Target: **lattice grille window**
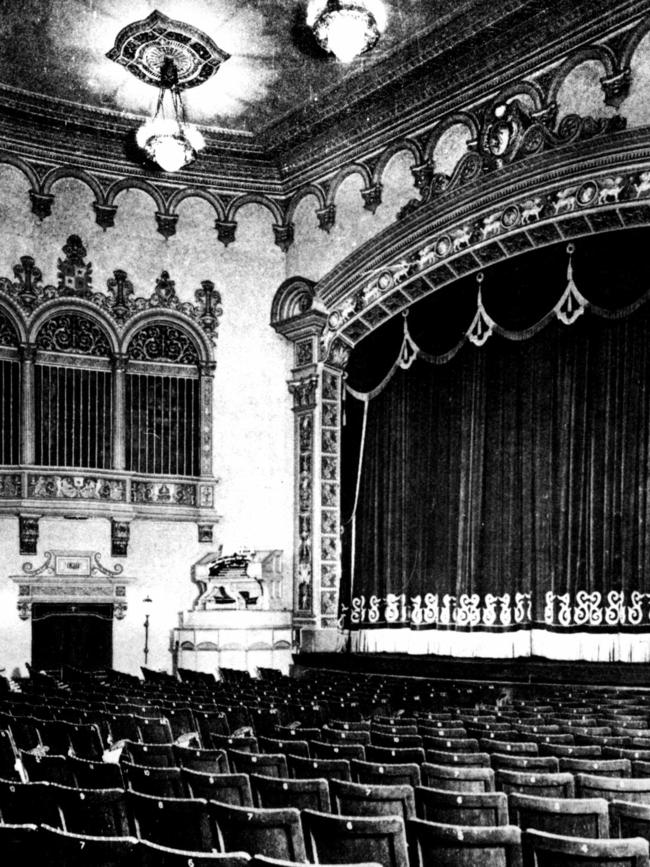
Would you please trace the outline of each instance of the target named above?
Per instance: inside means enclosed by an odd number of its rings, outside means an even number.
[[[127,469],[138,473],[195,476],[199,474],[198,426],[199,422],[199,382],[197,377],[154,375],[135,373],[126,377],[127,437],[126,461]]]
[[[105,370],[90,370],[43,364],[37,364],[35,371],[35,460],[38,465],[47,466],[106,469],[111,467],[112,417],[112,374]]]
[[[0,465],[14,465],[20,462],[20,431],[21,409],[20,386],[20,366],[17,360],[1,359],[0,364]]]

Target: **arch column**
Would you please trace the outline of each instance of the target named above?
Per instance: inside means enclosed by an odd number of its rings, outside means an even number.
[[[21,462],[26,465],[34,464],[35,458],[34,418],[35,414],[34,399],[34,366],[36,354],[36,348],[32,343],[21,344],[20,350],[21,360],[21,391],[22,423],[21,458]]]
[[[128,355],[116,355],[113,360],[113,468],[117,470],[124,470],[126,465],[125,458],[125,380],[128,363]]]
[[[200,423],[201,427],[200,436],[200,476],[206,478],[212,478],[213,470],[212,430],[213,412],[214,378],[216,362],[200,362],[199,369]]]

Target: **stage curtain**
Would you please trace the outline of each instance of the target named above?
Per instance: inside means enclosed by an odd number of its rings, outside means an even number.
[[[366,428],[354,522],[345,527],[342,599],[346,625],[367,633],[356,649],[418,649],[413,652],[453,652],[461,636],[391,636],[386,630],[461,630],[494,634],[490,656],[545,652],[553,646],[553,632],[650,631],[647,578],[650,574],[649,484],[650,480],[650,304],[644,304],[628,318],[602,320],[588,312],[569,328],[557,321],[520,343],[494,336],[482,348],[467,343],[448,364],[435,365],[419,359],[407,370],[398,370],[382,392],[367,402]],[[359,406],[349,416],[356,421],[345,434],[355,461],[359,454]],[[612,659],[622,653],[619,644],[610,642],[602,653]],[[353,498],[349,492],[343,508],[350,510]],[[591,658],[587,638],[583,658]],[[383,647],[378,634],[390,635]]]

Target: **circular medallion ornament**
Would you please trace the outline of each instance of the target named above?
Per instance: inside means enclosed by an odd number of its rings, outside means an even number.
[[[380,291],[384,292],[390,289],[394,284],[394,278],[392,274],[387,271],[383,271],[379,276],[377,280],[377,284],[380,290]]]
[[[442,258],[449,254],[452,247],[451,239],[447,236],[441,236],[437,241],[435,245],[435,251],[438,256]]]
[[[586,181],[579,189],[576,198],[579,205],[583,206],[587,206],[593,202],[598,192],[598,188],[595,182],[591,181]]]
[[[514,226],[519,222],[520,216],[520,211],[517,205],[511,205],[504,210],[501,218],[501,222],[504,228],[508,229]]]
[[[342,317],[340,311],[334,310],[329,314],[327,322],[328,328],[333,331],[337,330],[341,322]]]
[[[126,26],[117,35],[114,46],[107,54],[108,58],[124,66],[134,75],[147,83],[157,87],[163,83],[162,73],[165,62],[173,61],[178,78],[176,87],[180,90],[199,85],[216,73],[221,64],[231,56],[218,47],[209,36],[191,25],[169,18],[156,10],[146,18]]]

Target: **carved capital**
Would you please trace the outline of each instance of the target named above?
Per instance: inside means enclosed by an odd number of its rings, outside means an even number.
[[[213,536],[214,524],[198,524],[198,539],[199,543],[213,543]]]
[[[314,408],[316,404],[318,377],[314,375],[291,381],[288,382],[288,388],[294,399],[294,404],[293,408],[295,412],[310,410]]]
[[[17,606],[18,614],[20,619],[24,621],[31,619],[31,612],[32,604],[31,599],[23,599],[18,601]]]
[[[232,221],[216,219],[215,222],[215,227],[217,231],[218,240],[226,246],[235,241],[237,225],[236,221]]]
[[[320,229],[328,233],[335,224],[336,216],[336,207],[334,204],[330,204],[325,207],[316,211],[316,215],[318,220],[318,225]]]
[[[96,218],[96,222],[104,231],[108,228],[114,227],[114,221],[117,210],[117,205],[110,205],[97,202],[93,202],[93,207],[95,211]]]
[[[178,214],[167,214],[160,212],[156,212],[157,231],[167,240],[171,236],[175,235],[178,218]]]
[[[382,200],[383,185],[379,182],[361,190],[361,195],[364,203],[363,208],[373,214],[375,213]]]
[[[126,557],[128,554],[128,547],[130,536],[130,522],[126,521],[121,521],[113,518],[111,521],[111,557]]]
[[[24,363],[33,363],[35,360],[37,352],[36,346],[31,343],[22,343],[19,349],[21,361]]]
[[[414,185],[423,196],[427,192],[433,179],[434,169],[433,163],[427,160],[423,163],[412,166],[411,171],[414,181]]]
[[[327,361],[330,366],[343,370],[347,367],[351,352],[350,346],[339,339],[336,339],[332,344],[329,350]]]
[[[628,66],[613,75],[601,79],[601,85],[606,98],[604,100],[606,105],[619,109],[621,104],[628,97],[631,80],[631,71]]]
[[[39,535],[39,516],[31,516],[19,515],[19,553],[22,555],[33,555],[37,554],[37,546]]]
[[[127,602],[117,602],[113,604],[113,615],[116,620],[120,620],[124,619],[127,609]]]
[[[45,218],[50,216],[52,207],[54,200],[54,195],[39,193],[34,191],[30,191],[29,194],[31,201],[31,207],[32,211],[41,221]]]
[[[129,359],[128,355],[124,354],[117,354],[112,356],[112,361],[113,371],[116,373],[125,373],[128,367],[129,363]]]
[[[275,244],[284,252],[286,252],[292,244],[294,240],[294,223],[289,223],[285,225],[277,224],[272,225],[275,237]]]

